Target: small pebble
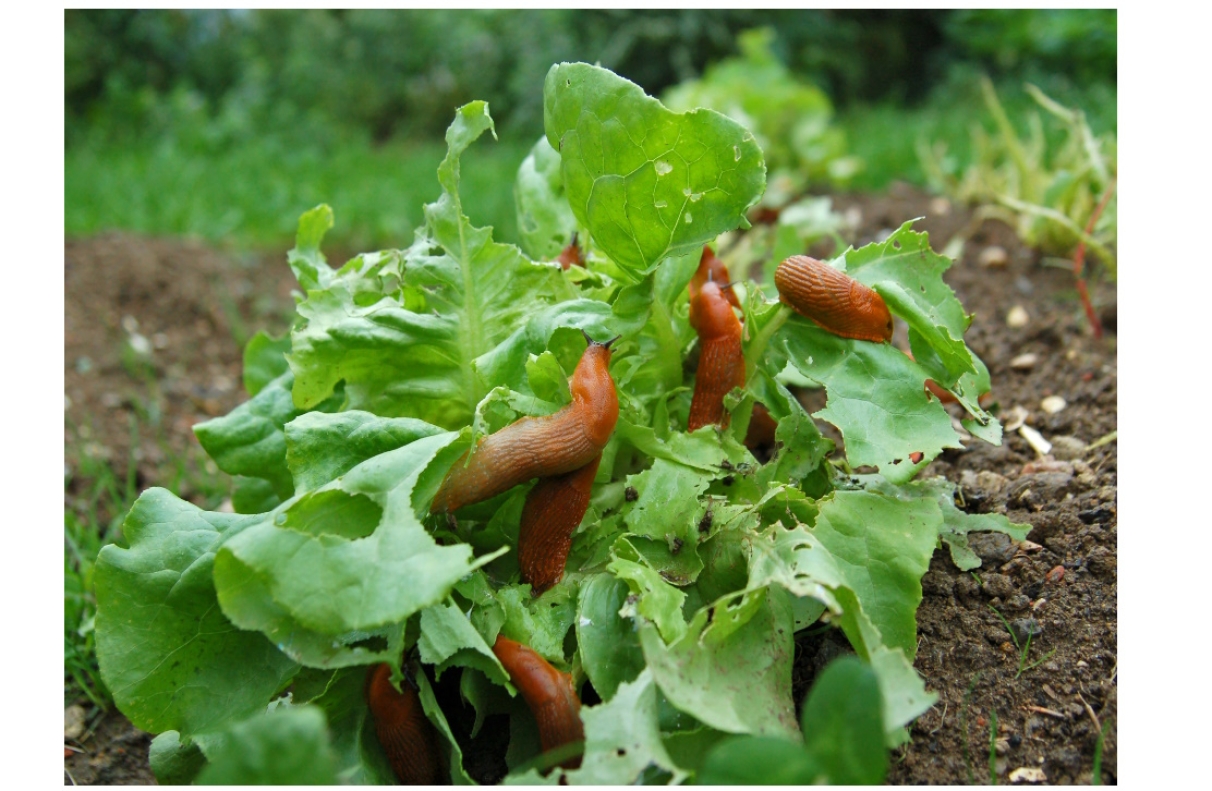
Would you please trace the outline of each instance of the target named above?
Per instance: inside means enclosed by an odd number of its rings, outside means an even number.
[[[1036,767],[1021,767],[1012,771],[1009,776],[1009,779],[1012,784],[1042,784],[1046,782],[1046,776],[1042,768]]]
[[[1086,443],[1075,437],[1067,435],[1060,435],[1052,438],[1053,448],[1053,454],[1057,459],[1073,461],[1080,459],[1086,454]]]
[[[169,344],[169,339],[167,335],[161,332],[162,333],[157,333],[152,336],[152,344],[155,349],[166,349]]]
[[[130,334],[128,342],[132,350],[140,356],[149,356],[152,350],[151,342],[144,336],[136,332]]]
[[[978,258],[979,265],[986,268],[1001,268],[1006,266],[1009,260],[1009,256],[1004,248],[998,245],[992,245],[983,249]]]
[[[110,409],[114,409],[120,407],[122,403],[122,397],[116,393],[108,392],[101,395],[101,401],[103,406]]]
[[[950,201],[943,197],[934,197],[929,204],[929,210],[931,214],[943,216],[948,215],[951,210],[951,205]]]
[[[1044,397],[1041,402],[1041,409],[1048,414],[1057,414],[1066,408],[1067,404],[1066,400],[1062,397],[1055,395]]]
[[[1043,627],[1037,619],[1033,618],[1014,619],[1010,624],[1011,630],[1020,645],[1024,644],[1029,637],[1033,640],[1043,633]]]
[[[121,325],[126,332],[132,334],[137,332],[139,327],[139,322],[134,316],[126,315],[121,320]]]
[[[1029,415],[1028,411],[1020,405],[1016,405],[1008,410],[1005,416],[1004,431],[1007,432],[1015,431],[1023,425]]]
[[[1026,475],[1040,473],[1061,473],[1072,476],[1074,472],[1074,468],[1072,462],[1060,461],[1047,457],[1026,463],[1022,469],[1022,474]]]
[[[73,704],[65,709],[64,714],[65,719],[64,738],[70,740],[76,740],[84,733],[86,714],[84,708],[81,706]]]
[[[1006,477],[992,471],[982,470],[976,474],[976,483],[979,488],[986,491],[992,495],[996,495],[1006,490],[1010,482]]]
[[[1021,370],[1030,370],[1038,361],[1038,354],[1028,352],[1017,356],[1011,360],[1009,364],[1012,369]]]
[[[1063,579],[1065,570],[1063,566],[1057,565],[1047,573],[1046,578],[1047,582],[1052,583],[1058,583]]]
[[[1037,453],[1041,456],[1046,456],[1051,452],[1052,446],[1050,442],[1046,439],[1035,429],[1028,425],[1024,424],[1018,427],[1018,432]]]
[[[1008,312],[1006,318],[1006,325],[1013,329],[1019,329],[1025,327],[1030,322],[1030,318],[1025,308],[1020,305],[1015,305]]]

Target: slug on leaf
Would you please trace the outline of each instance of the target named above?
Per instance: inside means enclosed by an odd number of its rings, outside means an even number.
[[[486,500],[533,478],[558,476],[582,468],[597,456],[610,438],[618,418],[619,409],[616,388],[608,369],[611,356],[610,346],[618,338],[602,343],[594,342],[587,337],[589,344],[571,378],[572,403],[552,415],[537,417],[524,417],[482,440],[458,460],[446,475],[431,505],[431,512],[453,512],[462,506]]]
[[[564,270],[568,270],[571,265],[575,264],[583,268],[585,264],[585,259],[584,254],[578,243],[578,233],[574,231],[570,243],[561,252],[557,259]]]
[[[704,246],[699,266],[688,285],[689,294],[692,305],[694,301],[698,297],[703,285],[709,281],[713,281],[722,286],[731,282],[727,266],[714,253],[709,246]],[[741,308],[738,298],[731,288],[727,288],[724,292],[725,297],[731,305],[739,309]]]
[[[893,332],[892,317],[882,297],[872,289],[818,260],[802,255],[795,255],[784,260],[776,269],[774,279],[782,302],[831,333],[847,338],[877,342],[889,342]]]
[[[559,582],[563,576],[571,544],[571,535],[583,518],[589,504],[592,484],[601,460],[600,452],[585,466],[565,474],[543,478],[528,493],[522,512],[518,542],[518,558],[522,581],[532,585],[532,594],[537,596]]]
[[[925,389],[936,397],[942,403],[957,403],[957,399],[952,393],[936,383],[931,379],[926,379],[924,383]],[[987,405],[993,399],[990,391],[986,390],[977,397],[978,404],[983,407]],[[908,351],[903,351],[910,360],[914,360],[912,353]]]
[[[708,278],[690,304],[690,323],[698,333],[701,349],[687,428],[691,432],[704,425],[713,424],[726,428],[730,418],[724,408],[723,397],[735,387],[743,387],[745,383],[745,366],[742,350],[742,326],[725,296],[724,291],[714,280]]]
[[[440,758],[435,730],[425,715],[417,692],[405,682],[399,691],[390,684],[391,667],[384,663],[372,667],[367,675],[365,694],[372,716],[376,733],[391,766],[400,783],[408,785],[433,785],[442,782]]]
[[[557,670],[531,648],[498,634],[492,649],[532,712],[538,725],[542,750],[546,752],[569,743],[584,741],[584,729],[579,714],[581,704],[570,674]],[[565,768],[574,768],[580,765],[582,759],[578,756],[562,763]]]

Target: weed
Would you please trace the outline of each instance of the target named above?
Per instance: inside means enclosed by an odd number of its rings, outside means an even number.
[[[1108,721],[1103,724],[1098,740],[1096,742],[1093,759],[1091,785],[1102,785],[1101,766],[1103,748],[1108,731],[1111,723]]]
[[[1018,669],[1014,679],[1019,678],[1023,673],[1038,666],[1049,659],[1056,653],[1057,649],[1053,650],[1029,664],[1027,662],[1032,636],[1028,634],[1026,640],[1021,643],[1007,620],[997,609],[990,605],[991,609],[995,612],[1003,623],[1019,653]]]

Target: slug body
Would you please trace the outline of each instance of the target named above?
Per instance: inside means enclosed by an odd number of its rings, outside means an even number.
[[[610,438],[617,421],[619,408],[616,389],[608,369],[611,356],[609,344],[590,342],[571,379],[572,403],[552,415],[539,417],[525,417],[487,437],[454,464],[435,495],[431,511],[453,512],[462,506],[486,500],[533,478],[557,476],[582,468],[597,456]]]
[[[730,418],[724,408],[723,397],[735,387],[743,387],[745,383],[745,367],[742,350],[742,326],[718,283],[708,279],[691,302],[690,323],[698,333],[701,349],[687,428],[691,431],[708,424],[716,424],[726,429]]]
[[[585,256],[578,243],[578,235],[575,231],[570,242],[561,252],[557,259],[563,269],[568,270],[572,264],[582,267],[585,265]]]
[[[699,295],[704,284],[711,281],[721,286],[731,283],[727,267],[713,252],[710,247],[704,246],[699,266],[688,285],[689,294],[692,305]],[[728,288],[723,290],[724,296],[731,305],[739,309],[741,308],[739,301],[732,289]]]
[[[883,299],[877,292],[818,260],[798,254],[786,259],[775,270],[774,279],[782,301],[798,313],[812,320],[826,330],[841,337],[876,342],[891,341],[893,327],[891,315]]]
[[[571,545],[572,533],[580,523],[588,508],[593,480],[597,472],[601,458],[600,453],[584,466],[564,474],[541,479],[529,492],[522,512],[518,542],[518,558],[522,581],[531,584],[534,596],[544,592],[562,579]]]
[[[365,692],[377,735],[390,764],[400,783],[410,785],[433,785],[441,782],[441,769],[436,734],[432,725],[425,716],[420,699],[415,690],[405,683],[399,692],[390,683],[391,668],[385,663],[374,666],[368,674]]]
[[[558,671],[532,649],[498,634],[492,649],[532,712],[538,725],[542,750],[546,752],[563,745],[584,740],[584,730],[579,714],[581,704],[570,674]],[[580,765],[580,757],[567,760],[563,765],[568,769]]]

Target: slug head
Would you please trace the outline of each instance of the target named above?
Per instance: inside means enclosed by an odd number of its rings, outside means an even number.
[[[869,324],[869,330],[872,335],[870,339],[877,342],[882,341],[886,342],[891,341],[893,334],[893,321],[890,312],[881,296],[872,289],[854,280],[850,288],[850,297],[852,305],[858,308]]]
[[[689,320],[701,338],[715,338],[739,332],[741,324],[733,311],[732,304],[725,295],[725,287],[709,279],[702,287],[697,297],[691,301]]]
[[[617,336],[603,343],[595,342],[582,330],[589,344],[571,378],[570,387],[574,404],[581,411],[585,424],[586,433],[594,444],[600,447],[605,445],[614,429],[618,416],[618,399],[614,381],[609,372],[609,366],[612,355],[611,346],[622,336]]]

